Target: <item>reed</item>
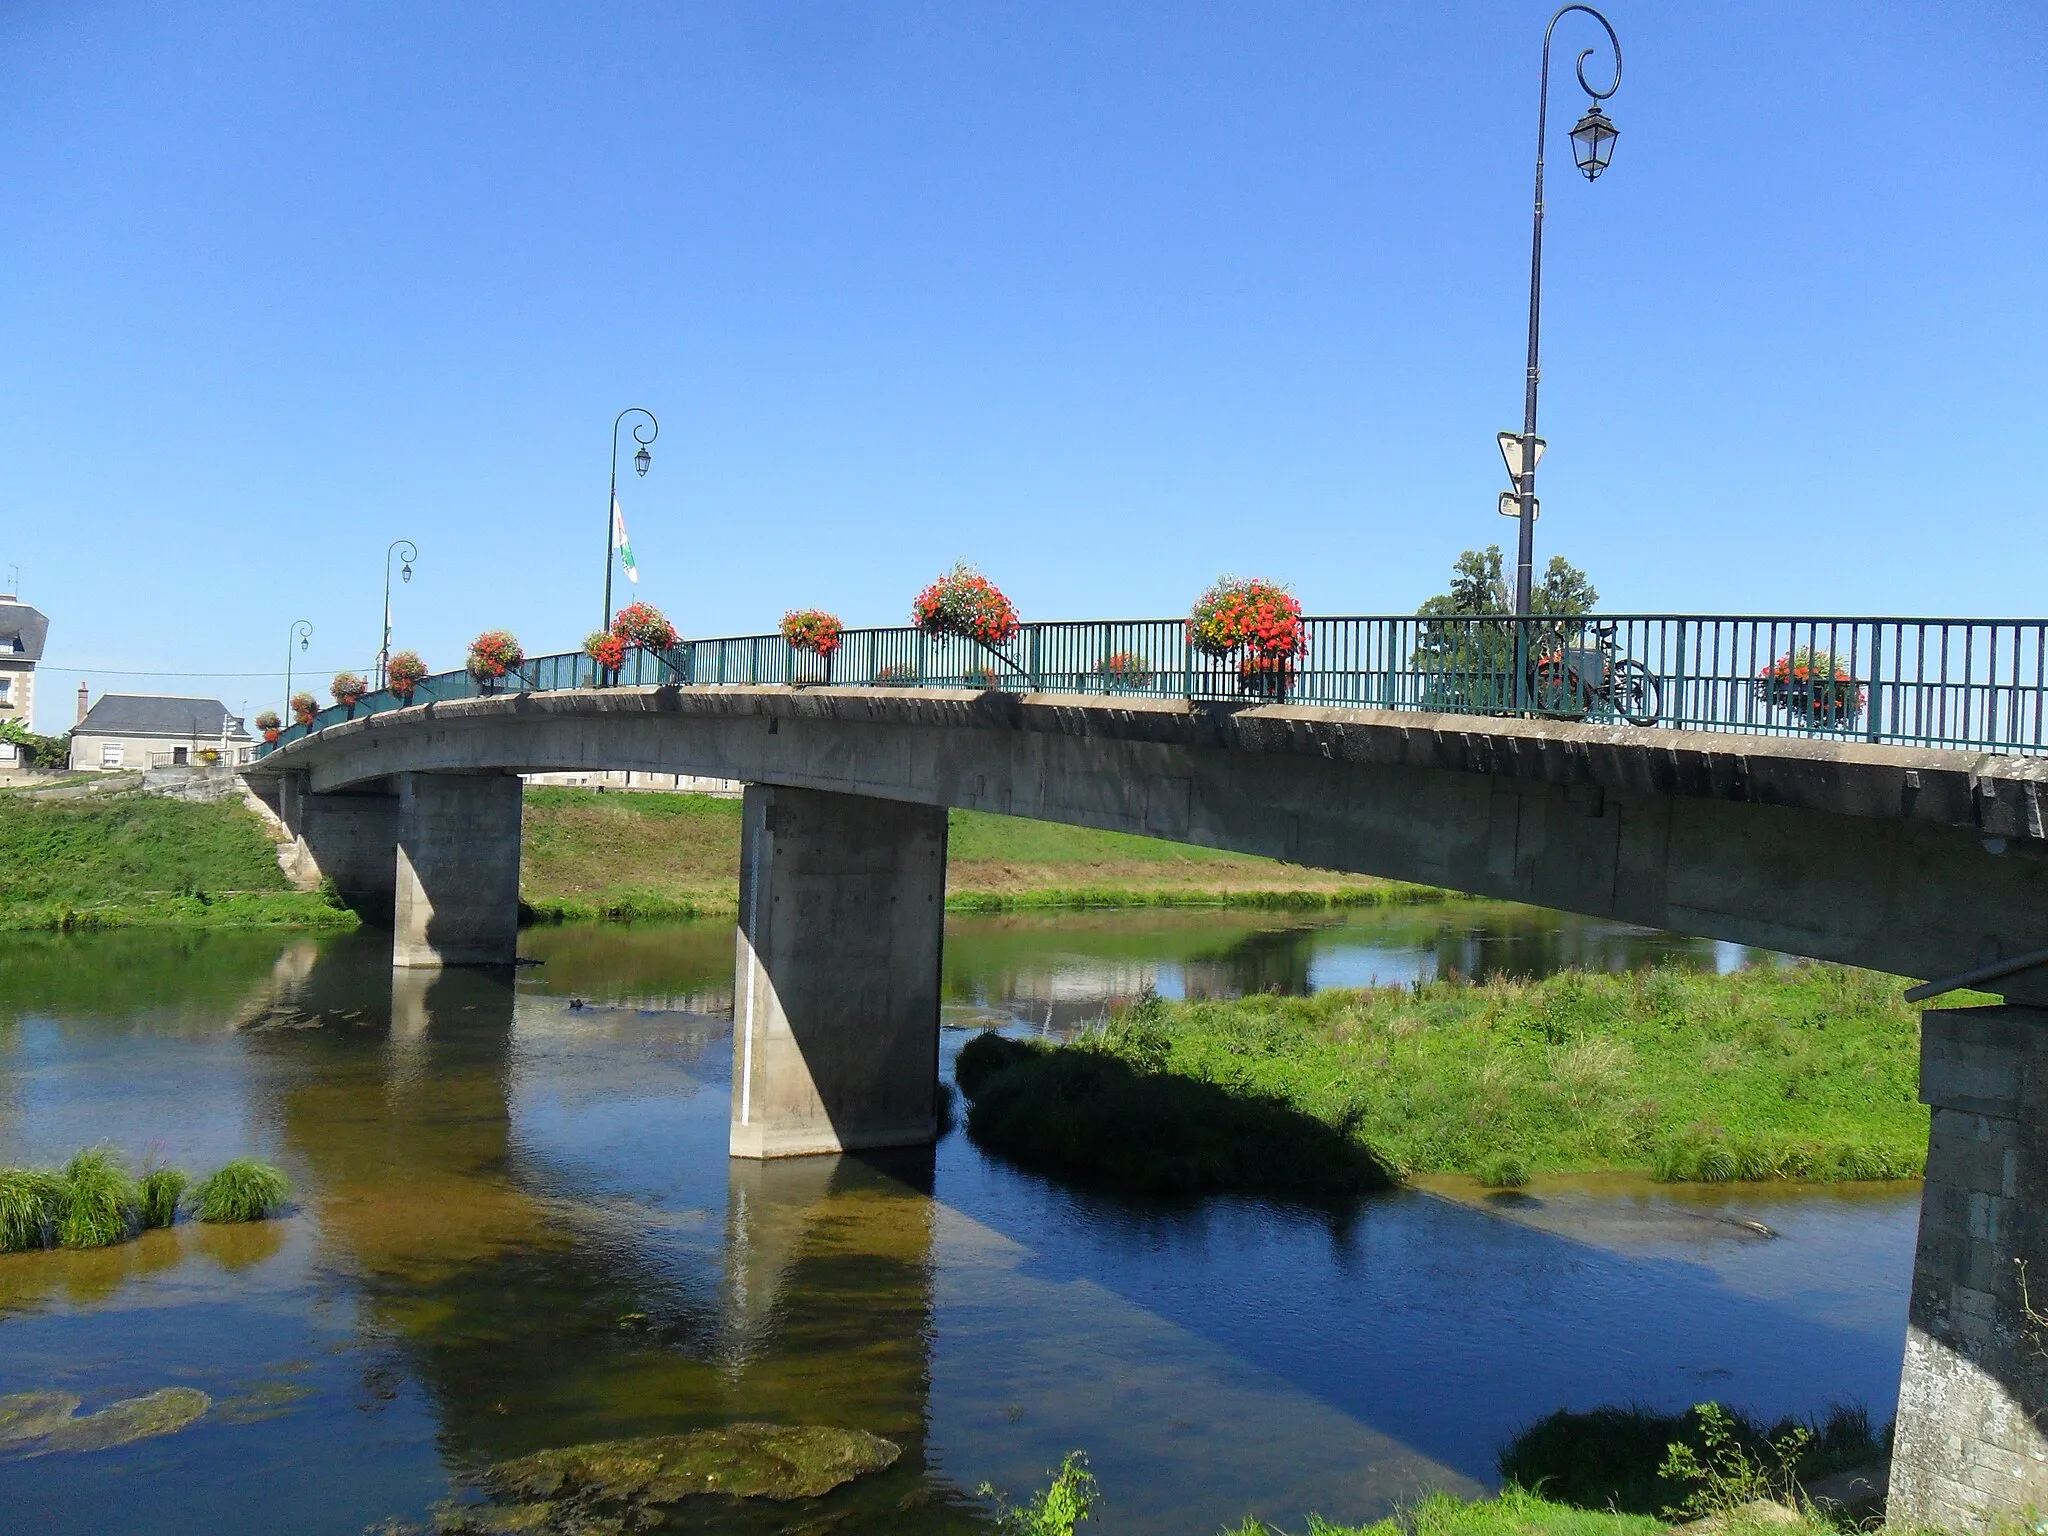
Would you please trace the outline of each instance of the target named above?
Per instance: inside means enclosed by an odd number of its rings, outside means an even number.
[[[276,1215],[284,1209],[291,1194],[289,1181],[279,1169],[254,1159],[238,1159],[228,1163],[199,1184],[194,1193],[194,1203],[200,1221],[224,1223],[260,1221]]]

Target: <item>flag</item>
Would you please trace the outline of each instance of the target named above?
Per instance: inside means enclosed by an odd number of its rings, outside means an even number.
[[[629,581],[637,584],[639,579],[636,561],[629,541],[620,506],[614,494],[612,510],[613,547],[619,554],[624,571]]]

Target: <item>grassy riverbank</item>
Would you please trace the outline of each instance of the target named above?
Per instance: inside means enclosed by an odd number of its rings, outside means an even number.
[[[1192,1003],[1145,1002],[1071,1045],[1049,1048],[983,1038],[959,1058],[970,1134],[991,1150],[1073,1179],[1141,1191],[1260,1188],[1317,1193],[1307,1177],[1320,1167],[1350,1190],[1373,1186],[1363,1161],[1334,1165],[1318,1151],[1337,1135],[1389,1173],[1465,1173],[1505,1186],[1545,1172],[1641,1169],[1672,1180],[1909,1178],[1922,1171],[1928,1112],[1917,1100],[1917,1019],[1894,977],[1806,963],[1716,976],[1667,968],[1621,975],[1569,972],[1536,982],[1497,981]],[[1198,1142],[1118,1132],[1118,1124],[1153,1125],[1195,1099],[1234,1106],[1229,1117],[1211,1116]],[[1298,1157],[1273,1152],[1276,1136],[1301,1149]]]
[[[350,926],[354,917],[320,894],[292,891],[279,871],[266,823],[238,801],[202,805],[135,793],[69,801],[0,795],[0,929],[64,930],[145,926]],[[1438,899],[1432,890],[1131,836],[956,810],[950,828],[948,908],[976,912],[1087,907],[1235,906],[1301,910]],[[541,920],[725,915],[736,911],[740,806],[737,800],[687,794],[598,792],[546,787],[526,791],[521,891],[531,917]]]
[[[321,894],[292,891],[278,868],[274,845],[262,820],[239,803],[200,804],[132,794],[99,799],[39,801],[0,795],[0,929],[66,930],[144,926],[351,926],[355,918]]]
[[[949,825],[948,906],[954,911],[991,912],[1081,907],[1230,906],[1307,910],[1439,897],[1431,890],[1140,837],[967,811],[953,811]],[[724,914],[737,910],[740,804],[735,800],[688,794],[596,792],[545,787],[527,790],[521,894],[534,915],[543,919]]]

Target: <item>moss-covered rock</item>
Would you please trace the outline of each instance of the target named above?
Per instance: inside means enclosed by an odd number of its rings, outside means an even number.
[[[491,1467],[483,1480],[492,1491],[531,1500],[573,1500],[611,1504],[659,1505],[707,1494],[782,1500],[817,1497],[861,1475],[893,1465],[901,1450],[891,1441],[859,1431],[824,1427],[739,1423],[718,1429],[593,1443],[543,1451]]]

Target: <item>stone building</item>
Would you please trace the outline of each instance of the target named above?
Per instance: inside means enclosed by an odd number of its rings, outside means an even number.
[[[116,771],[221,763],[236,765],[252,760],[255,746],[243,723],[218,700],[188,697],[134,695],[107,693],[83,712],[71,736],[70,769]]]
[[[19,602],[15,595],[0,593],[0,722],[13,721],[33,731],[36,669],[43,654],[49,624],[44,614],[33,607]]]

